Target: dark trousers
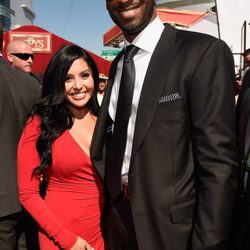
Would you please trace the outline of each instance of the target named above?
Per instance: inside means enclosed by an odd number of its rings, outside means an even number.
[[[127,244],[127,250],[138,250],[138,246],[136,238],[136,236],[133,219],[132,216],[131,208],[130,204],[130,200],[125,197],[123,193],[121,193],[114,205],[118,213],[121,220],[126,231],[127,240],[126,238]]]
[[[31,219],[29,215],[23,212],[20,212],[0,218],[0,249],[3,250],[39,250],[38,242],[37,229],[36,223]]]
[[[232,230],[231,241],[231,246],[230,250],[246,250],[250,249],[250,176],[249,174],[246,184],[245,188],[240,189],[241,191],[237,196],[236,204],[234,212],[234,217]]]

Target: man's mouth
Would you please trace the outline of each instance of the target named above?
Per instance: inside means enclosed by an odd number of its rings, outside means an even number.
[[[139,8],[139,6],[133,6],[135,7],[131,7],[124,10],[121,10],[120,13],[124,18],[130,18],[134,16],[137,12]]]

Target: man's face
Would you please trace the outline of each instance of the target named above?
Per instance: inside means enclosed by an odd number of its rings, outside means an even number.
[[[16,48],[15,46],[13,49],[8,55],[8,59],[11,63],[12,66],[22,71],[27,73],[31,73],[33,62],[33,52],[31,47],[30,46],[22,45],[23,46]]]
[[[110,15],[112,19],[122,30],[126,39],[130,42],[147,26],[150,21],[154,19],[156,15],[155,4],[155,0],[106,0],[106,5]]]
[[[108,80],[106,79],[104,79],[100,78],[99,81],[98,89],[100,92],[104,92],[107,86],[107,84]]]
[[[246,67],[250,67],[250,54],[249,54],[245,56],[244,60]]]

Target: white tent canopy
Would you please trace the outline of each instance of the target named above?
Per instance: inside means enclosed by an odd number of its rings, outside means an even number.
[[[204,18],[193,25],[187,28],[187,30],[199,32],[208,34],[218,38],[219,36],[217,21],[217,17],[215,13],[209,13],[209,15],[208,15]]]
[[[239,66],[241,58],[240,55],[245,49],[250,48],[250,13],[249,15],[250,7],[250,0],[216,0],[216,3],[219,23],[220,37],[223,40],[228,44],[232,51],[235,55],[235,62],[236,66]],[[243,25],[246,21],[246,29],[247,30],[243,31]],[[243,35],[246,31],[246,36]]]

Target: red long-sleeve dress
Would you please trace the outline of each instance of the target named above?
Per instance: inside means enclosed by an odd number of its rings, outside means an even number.
[[[103,189],[101,181],[94,169],[88,156],[74,139],[67,129],[52,145],[52,166],[45,173],[48,180],[46,195],[44,201],[39,194],[40,173],[38,173],[32,178],[33,169],[38,166],[40,162],[36,147],[36,141],[40,132],[39,126],[41,121],[36,116],[32,121],[28,122],[21,137],[18,148],[18,178],[19,198],[23,206],[33,217],[38,222],[39,228],[39,238],[40,250],[47,250],[70,249],[76,242],[78,236],[82,237],[96,250],[104,250],[104,245],[100,225],[101,212],[103,207],[104,201]]]

